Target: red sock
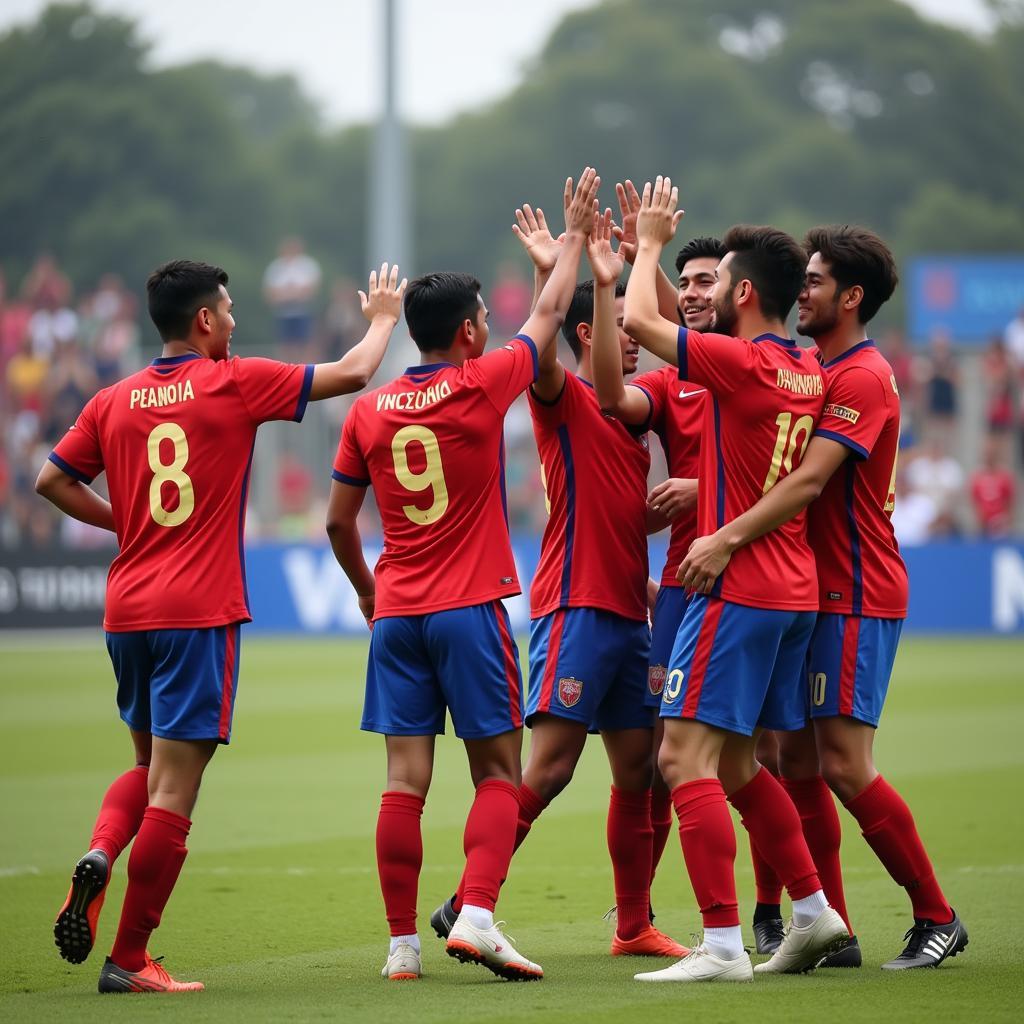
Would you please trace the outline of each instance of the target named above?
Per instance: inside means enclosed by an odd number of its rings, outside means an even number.
[[[772,867],[759,851],[752,836],[748,835],[752,863],[754,872],[757,903],[772,906],[777,906],[781,903],[782,883]]]
[[[880,775],[845,806],[857,821],[867,842],[895,882],[906,889],[911,900],[915,917],[941,924],[952,921],[953,913],[935,878],[932,866],[917,831],[911,811],[899,794]]]
[[[391,935],[411,935],[416,933],[416,908],[419,875],[422,866],[423,850],[420,823],[425,799],[410,793],[389,791],[382,794],[376,830],[376,850],[379,878]]]
[[[162,913],[175,884],[187,854],[186,841],[191,824],[189,819],[161,808],[149,807],[145,810],[129,859],[127,871],[128,881],[120,921],[111,956],[115,964],[128,971],[141,971],[145,965],[147,945],[151,934],[159,925]]]
[[[736,851],[735,832],[721,783],[716,779],[702,779],[675,786],[671,794],[679,821],[679,834],[687,869],[702,916],[705,929],[739,926],[734,870]]]
[[[140,828],[148,802],[148,766],[140,765],[121,775],[109,787],[104,797],[94,828],[89,848],[102,850],[107,856],[111,867]]]
[[[519,848],[531,829],[532,824],[546,807],[548,803],[527,785],[523,782],[517,791],[519,806],[513,849],[513,855]],[[453,900],[453,907],[457,912],[461,910],[466,880],[464,872]]]
[[[460,894],[460,906],[465,903],[494,911],[501,885],[506,877],[513,852],[519,807],[518,788],[510,782],[492,779],[483,782],[476,788],[476,796],[467,820],[464,836],[466,862]]]
[[[853,934],[846,905],[840,858],[841,826],[833,795],[821,775],[806,779],[796,780],[782,778],[781,782],[799,813],[803,832],[828,902],[842,917],[851,935]]]
[[[619,937],[626,940],[634,938],[649,926],[650,890],[653,831],[651,824],[651,791],[630,792],[612,786],[607,821],[607,842],[613,868],[614,888],[616,904],[616,931]]]
[[[651,790],[651,824],[653,831],[651,879],[652,884],[658,866],[666,846],[673,822],[672,803],[671,794],[664,785],[658,785]]]
[[[757,849],[773,868],[793,900],[807,897],[822,888],[800,826],[799,816],[792,802],[779,782],[768,770],[762,767],[750,782],[730,796],[729,800],[738,812]]]

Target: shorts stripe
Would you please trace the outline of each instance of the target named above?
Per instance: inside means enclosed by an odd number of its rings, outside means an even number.
[[[565,615],[565,609],[559,609],[553,614],[548,639],[544,672],[542,677],[541,692],[538,707],[538,711],[548,712],[550,709],[558,660],[560,651]]]
[[[507,619],[507,613],[500,601],[494,601],[493,607],[497,621],[499,634],[501,641],[506,678],[508,686],[509,700],[511,718],[514,728],[521,728],[523,723],[521,711],[520,680],[514,646]]]
[[[219,727],[219,738],[223,741],[227,741],[230,730],[236,660],[236,640],[239,626],[235,625],[225,626],[225,659],[222,683],[222,694]]]
[[[861,618],[854,616],[845,618],[843,637],[839,686],[839,715],[852,716],[854,699]]]
[[[691,665],[685,700],[680,714],[681,718],[694,718],[697,712],[706,671],[710,659],[719,622],[725,607],[725,602],[718,600],[710,600],[705,609]]]

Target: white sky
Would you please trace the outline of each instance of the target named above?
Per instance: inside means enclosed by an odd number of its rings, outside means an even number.
[[[176,64],[200,58],[213,58],[269,72],[292,72],[333,124],[370,120],[380,108],[380,4],[369,0],[183,0],[93,0],[97,9],[125,14],[141,24],[143,35],[154,44],[153,54],[156,65]],[[591,6],[594,0],[400,0],[399,54],[403,57],[399,89],[401,107],[412,121],[435,122],[503,95],[519,81],[528,62],[566,11]],[[906,0],[925,15],[984,32],[988,23],[983,0]],[[0,0],[0,31],[14,23],[32,20],[46,5],[47,0]]]

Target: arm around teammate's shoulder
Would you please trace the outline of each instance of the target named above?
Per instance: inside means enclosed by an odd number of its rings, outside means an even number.
[[[370,272],[367,292],[359,292],[363,314],[371,325],[361,341],[337,361],[317,364],[314,368],[309,400],[315,401],[361,390],[368,384],[382,361],[393,331],[401,315],[402,301],[407,282],[404,278],[398,283],[398,266],[391,267],[390,276],[386,262],[381,268],[379,278],[376,272]]]

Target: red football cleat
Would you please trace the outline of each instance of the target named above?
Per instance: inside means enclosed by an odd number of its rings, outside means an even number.
[[[102,850],[91,850],[76,863],[68,896],[57,917],[54,927],[55,942],[63,958],[72,963],[82,963],[89,955],[95,942],[99,914],[103,904],[110,873],[108,858]]]
[[[621,939],[617,932],[613,939],[610,952],[614,956],[653,956],[680,959],[690,954],[690,949],[681,945],[657,929],[653,925],[649,926],[632,939]]]
[[[119,968],[108,956],[99,976],[98,989],[100,993],[179,993],[205,990],[202,982],[180,982],[172,978],[162,964],[162,957],[154,959],[147,954],[147,963],[141,971],[133,972]]]

